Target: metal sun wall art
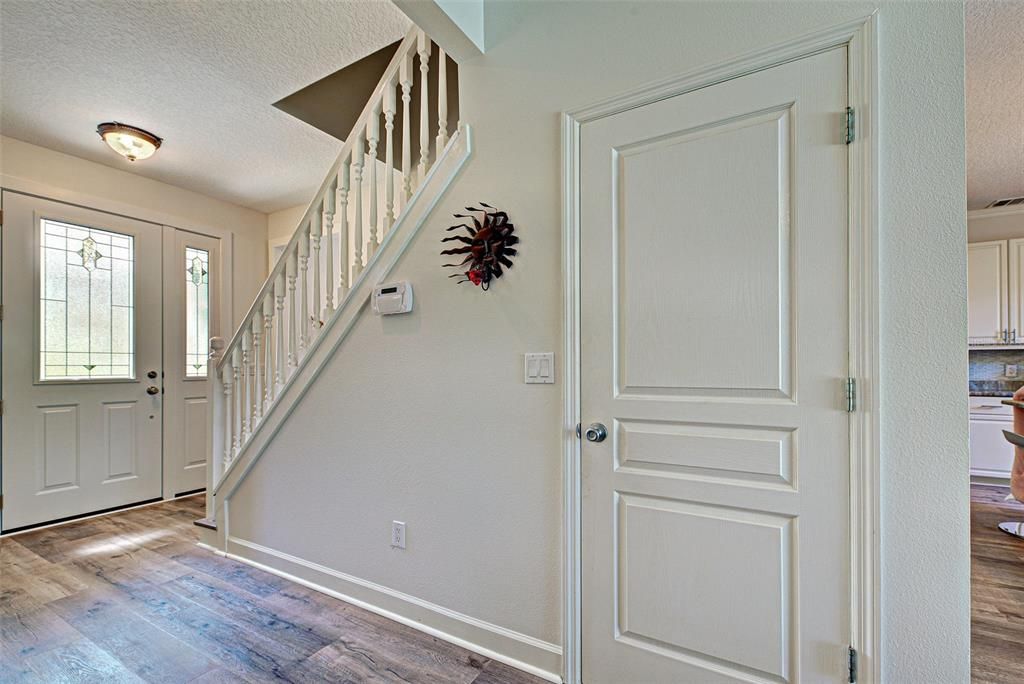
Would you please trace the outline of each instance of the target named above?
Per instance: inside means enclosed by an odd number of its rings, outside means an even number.
[[[520,241],[514,234],[514,227],[505,211],[501,211],[480,201],[481,208],[465,207],[468,212],[479,212],[480,216],[461,214],[452,214],[457,219],[472,219],[472,226],[465,222],[447,228],[447,232],[465,229],[468,235],[454,235],[443,239],[442,243],[454,241],[463,243],[463,246],[442,251],[441,255],[466,255],[462,262],[443,264],[443,266],[464,269],[448,277],[453,278],[462,278],[458,283],[472,283],[485,291],[489,289],[492,281],[502,276],[504,270],[512,267],[512,257],[516,257],[517,251],[513,246]]]

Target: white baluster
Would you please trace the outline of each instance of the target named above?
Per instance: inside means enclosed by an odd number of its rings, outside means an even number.
[[[339,221],[339,246],[340,256],[337,301],[339,306],[343,303],[348,291],[348,283],[349,265],[348,256],[349,252],[348,227],[348,214],[350,171],[349,159],[344,159],[341,164],[338,194],[339,209],[338,213]]]
[[[274,296],[276,307],[275,321],[276,325],[276,338],[275,349],[276,355],[273,397],[277,397],[285,381],[285,341],[284,332],[285,328],[284,303],[286,287],[285,283],[286,277],[283,273],[277,276],[274,285]]]
[[[263,338],[265,350],[264,385],[263,394],[260,398],[262,402],[261,415],[265,415],[269,409],[273,394],[274,376],[272,372],[273,366],[272,331],[274,323],[274,297],[269,293],[263,300],[263,319],[264,333]]]
[[[430,138],[429,125],[428,86],[429,59],[431,51],[431,42],[424,32],[420,31],[418,38],[418,51],[421,76],[420,111],[420,157],[417,184],[422,184],[425,178],[428,167]]]
[[[231,462],[234,456],[233,405],[234,403],[232,399],[233,375],[231,357],[229,356],[225,361],[221,370],[223,390],[224,395],[225,437],[223,463],[225,467]]]
[[[253,427],[257,424],[262,416],[263,394],[262,374],[263,358],[261,346],[261,339],[263,328],[263,312],[261,307],[255,312],[252,322],[252,361],[254,376],[254,389],[252,410],[253,414]]]
[[[289,330],[287,354],[288,362],[288,378],[298,363],[297,354],[298,342],[297,327],[299,323],[297,316],[298,312],[295,299],[295,285],[298,267],[297,259],[298,259],[297,249],[293,249],[287,256],[286,269],[286,274],[288,286],[288,308]]]
[[[384,96],[385,140],[385,207],[384,230],[389,231],[393,225],[395,217],[394,206],[394,156],[393,141],[394,119],[396,111],[396,82],[392,79],[385,85]]]
[[[400,65],[400,83],[402,91],[402,165],[403,205],[407,203],[411,197],[412,191],[411,130],[412,132],[410,107],[413,78],[412,53],[405,54]]]
[[[242,407],[243,391],[239,384],[241,365],[241,349],[237,346],[232,350],[231,363],[231,367],[235,389],[234,393],[235,399],[233,411],[234,415],[233,436],[233,458],[237,457],[243,443],[242,426]]]
[[[379,121],[380,113],[375,104],[371,112],[367,127],[368,158],[367,165],[369,169],[368,190],[368,213],[369,235],[366,252],[368,262],[379,246],[378,235],[378,206],[379,196],[377,182],[377,147],[379,140]]]
[[[353,279],[363,271],[362,249],[362,174],[364,155],[364,146],[363,135],[359,132],[353,148],[352,178],[354,206],[353,227],[354,232]]]
[[[308,284],[309,239],[310,231],[310,226],[308,223],[301,229],[298,241],[298,256],[300,291],[300,318],[301,324],[298,328],[299,338],[299,351],[303,356],[308,347],[309,333],[311,323],[309,315]]]
[[[324,218],[326,243],[325,247],[326,257],[325,265],[326,269],[325,278],[325,300],[324,307],[321,317],[325,322],[329,320],[334,310],[334,302],[333,298],[334,288],[334,258],[333,235],[333,224],[337,187],[337,177],[331,183],[325,196],[324,211]]]
[[[313,284],[311,320],[312,336],[317,335],[320,328],[321,300],[321,286],[320,281],[321,257],[320,246],[323,227],[322,222],[322,202],[317,208],[314,216],[311,220],[311,229],[310,236],[313,253],[312,259],[313,263]]]
[[[251,420],[253,404],[250,377],[251,356],[252,348],[252,336],[251,325],[245,327],[242,333],[241,346],[241,374],[244,387],[240,393],[242,402],[242,436],[241,440],[244,445],[251,433],[252,424]]]
[[[439,128],[435,149],[435,154],[440,155],[447,143],[448,137],[447,127],[448,113],[448,98],[446,53],[439,46],[438,55],[438,106]]]

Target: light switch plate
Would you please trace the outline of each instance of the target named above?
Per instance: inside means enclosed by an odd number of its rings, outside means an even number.
[[[555,382],[554,373],[554,353],[549,352],[547,353],[526,353],[524,363],[524,382],[528,384],[552,384]]]
[[[1005,369],[1004,375],[1008,378],[1017,378],[1019,373],[1017,364],[1005,364]]]

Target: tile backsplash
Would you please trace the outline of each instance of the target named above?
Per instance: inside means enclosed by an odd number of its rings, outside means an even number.
[[[1024,385],[1024,349],[1011,349],[1007,350],[969,350],[969,389],[972,394],[1010,395],[1017,389]],[[1007,365],[1018,365],[1018,377],[1013,378],[1006,377],[1005,370]]]

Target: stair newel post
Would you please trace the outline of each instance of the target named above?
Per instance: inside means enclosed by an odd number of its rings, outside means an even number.
[[[367,261],[371,258],[379,245],[378,234],[378,210],[379,196],[377,178],[377,151],[379,136],[380,111],[378,105],[374,105],[367,123],[368,158],[367,165],[369,169],[368,188],[368,214],[369,238],[366,249]]]
[[[324,322],[329,320],[334,310],[334,261],[333,228],[334,215],[336,204],[337,176],[332,181],[326,193],[323,206],[324,211],[323,215],[326,257],[325,262],[325,276],[324,307],[321,317]]]
[[[448,99],[447,76],[447,61],[445,51],[439,47],[438,52],[438,132],[435,149],[435,155],[439,156],[444,149],[447,143],[448,137],[447,124],[448,126]]]
[[[242,434],[241,439],[242,443],[246,442],[251,433],[252,423],[252,390],[251,386],[252,354],[252,332],[251,325],[247,325],[242,332],[241,345],[241,377],[244,387],[240,388],[240,396],[242,412]]]
[[[350,264],[349,259],[348,214],[350,178],[350,161],[347,157],[341,162],[338,195],[339,209],[338,213],[339,223],[339,247],[340,255],[337,300],[338,306],[342,305],[348,290]]]
[[[413,83],[413,57],[411,52],[403,56],[399,72],[400,83],[402,95],[402,172],[403,206],[407,204],[412,194],[412,176],[413,170],[411,158],[411,116],[410,112],[411,94]]]
[[[417,184],[423,184],[429,165],[429,150],[430,140],[428,91],[429,59],[431,52],[431,41],[424,32],[420,31],[418,37],[418,44],[419,66],[421,74],[420,113],[420,157]]]
[[[300,314],[298,330],[298,348],[300,355],[303,355],[308,347],[309,333],[311,323],[309,313],[308,271],[309,251],[310,226],[308,222],[300,231],[297,248],[300,290],[299,294],[300,308]]]
[[[311,321],[311,337],[316,336],[320,328],[321,312],[321,283],[320,279],[321,263],[321,242],[323,226],[322,221],[322,214],[323,204],[321,201],[310,223],[311,230],[310,235],[311,245],[313,252],[312,258],[313,266],[312,309],[310,313]]]
[[[287,256],[286,269],[288,296],[288,307],[289,331],[287,349],[288,367],[288,377],[290,377],[293,370],[297,365],[298,360],[297,355],[298,341],[297,328],[300,322],[296,305],[295,292],[298,267],[298,248],[293,248]]]
[[[274,323],[274,296],[268,292],[263,301],[263,321],[264,333],[263,337],[264,353],[264,381],[263,394],[258,398],[262,402],[261,415],[265,415],[273,397],[273,391],[274,377],[272,372],[273,366],[272,332]]]
[[[233,409],[232,446],[232,459],[237,456],[242,445],[242,404],[243,392],[240,386],[241,358],[241,350],[239,346],[236,346],[231,353],[230,369],[232,374],[234,390],[233,394],[235,398]]]
[[[393,78],[386,84],[384,92],[385,144],[385,211],[384,224],[382,232],[390,230],[394,222],[395,215],[394,208],[394,156],[393,141],[394,121],[396,110],[396,84]]]
[[[363,202],[362,183],[362,176],[364,156],[364,142],[363,135],[360,131],[353,147],[352,180],[354,205],[353,226],[354,232],[353,279],[363,271],[362,250],[362,237],[363,223],[362,206]]]
[[[210,404],[210,410],[207,415],[207,426],[209,438],[209,451],[207,461],[210,465],[207,475],[207,491],[212,492],[215,485],[219,481],[230,451],[230,431],[226,429],[224,416],[230,404],[230,387],[224,383],[223,371],[219,366],[223,357],[225,343],[223,339],[215,336],[210,338],[209,347],[207,382],[207,394]],[[208,505],[208,516],[211,511]]]
[[[275,322],[276,326],[276,336],[275,349],[276,355],[273,397],[277,397],[285,380],[285,341],[284,332],[285,328],[284,305],[286,286],[286,277],[284,273],[280,273],[275,279],[274,288],[274,296],[276,308]]]
[[[255,312],[252,322],[252,365],[254,377],[254,387],[252,405],[253,429],[262,417],[263,382],[262,375],[263,358],[261,344],[261,339],[263,328],[263,313],[262,307]]]

